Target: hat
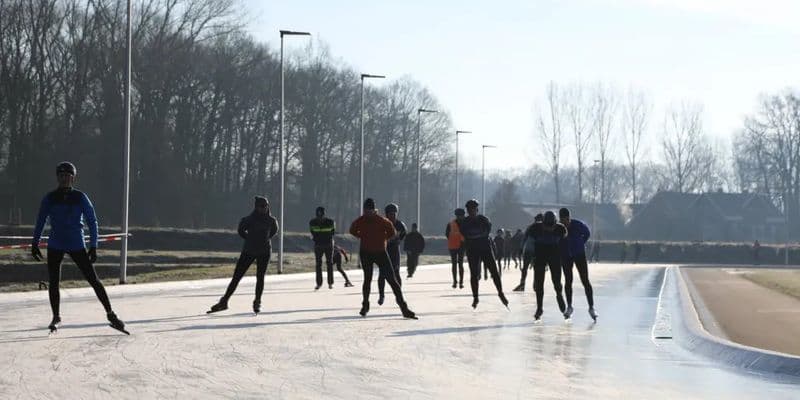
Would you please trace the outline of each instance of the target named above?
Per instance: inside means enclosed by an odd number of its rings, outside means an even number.
[[[375,208],[375,202],[372,198],[368,198],[364,201],[363,206],[363,208],[369,210],[374,210]]]
[[[561,208],[559,211],[559,217],[562,218],[568,218],[570,217],[570,213],[568,209],[566,208]]]

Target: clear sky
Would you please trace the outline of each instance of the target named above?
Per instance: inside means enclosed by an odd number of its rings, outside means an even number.
[[[476,132],[462,137],[462,151],[471,167],[480,167],[480,144],[499,145],[492,158],[487,156],[487,167],[521,167],[537,161],[540,154],[535,147],[533,105],[543,95],[547,82],[607,82],[623,90],[632,85],[648,92],[656,107],[651,123],[653,142],[657,141],[665,105],[682,101],[701,102],[704,106],[706,131],[719,140],[726,141],[741,125],[744,114],[754,110],[759,94],[800,86],[800,0],[521,0],[487,1],[469,0],[403,1],[243,0],[253,35],[278,47],[278,29],[307,30],[329,45],[332,54],[364,73],[382,74],[392,77],[411,76],[431,89],[451,114],[456,128]],[[292,39],[286,46],[302,46],[301,39]],[[656,157],[660,150],[653,148],[650,153]]]

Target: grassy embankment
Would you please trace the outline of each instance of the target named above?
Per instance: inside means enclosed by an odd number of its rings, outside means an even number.
[[[755,283],[765,287],[794,297],[800,299],[800,270],[772,269],[767,269],[763,270],[750,270],[741,276]]]

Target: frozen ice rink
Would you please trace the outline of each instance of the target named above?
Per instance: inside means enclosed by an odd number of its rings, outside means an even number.
[[[89,289],[62,290],[62,325],[58,334],[48,338],[46,326],[51,318],[46,292],[0,295],[0,399],[74,398],[330,398],[353,399],[482,398],[517,399],[547,398],[666,399],[800,399],[799,382],[744,372],[692,354],[670,340],[653,340],[651,336],[664,267],[594,264],[590,267],[600,319],[592,324],[580,281],[575,281],[575,313],[571,323],[563,322],[547,281],[543,322],[533,324],[535,299],[529,279],[525,294],[510,292],[519,280],[519,270],[505,271],[504,286],[510,301],[510,313],[500,303],[489,281],[481,281],[481,304],[473,313],[468,286],[461,290],[451,288],[449,266],[424,267],[402,285],[409,304],[421,319],[403,320],[390,294],[385,305],[377,306],[377,284],[373,284],[372,309],[366,319],[359,316],[361,274],[351,272],[356,287],[344,289],[339,275],[333,290],[313,291],[313,277],[307,274],[268,277],[260,316],[250,313],[254,283],[252,276],[242,282],[227,311],[209,316],[204,312],[219,298],[228,280],[113,287],[108,290],[116,313],[127,323],[132,336],[124,336],[108,327],[100,304]]]

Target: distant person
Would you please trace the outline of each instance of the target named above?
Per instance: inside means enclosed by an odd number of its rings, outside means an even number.
[[[515,268],[518,268],[522,264],[523,260],[523,253],[522,249],[525,236],[521,229],[517,229],[517,230],[512,238],[512,256],[514,263]]]
[[[404,318],[417,319],[415,313],[409,309],[403,297],[400,285],[397,280],[386,249],[387,241],[396,236],[397,232],[392,222],[378,214],[375,209],[375,203],[373,199],[367,198],[364,203],[362,216],[353,221],[349,230],[350,234],[361,240],[359,252],[364,277],[362,289],[362,307],[359,313],[364,318],[370,310],[369,298],[373,273],[373,265],[376,264],[394,293],[396,301]]]
[[[498,229],[495,236],[493,240],[495,257],[497,261],[498,269],[499,272],[502,276],[502,270],[505,251],[505,235],[503,229]],[[484,264],[484,279],[486,279],[486,264]]]
[[[601,245],[599,239],[595,239],[594,241],[593,239],[592,252],[589,260],[593,260],[595,262],[599,262],[600,253]]]
[[[759,241],[755,240],[752,247],[753,253],[753,259],[754,265],[759,265],[760,263],[760,254],[761,246]]]
[[[343,248],[339,246],[334,244],[333,251],[333,263],[335,264],[338,271],[343,277],[345,281],[344,287],[352,287],[353,285],[350,281],[346,273],[342,267],[342,258],[347,263],[349,263],[349,258],[347,253]]]
[[[624,240],[622,243],[621,241],[621,246],[620,263],[624,263],[626,259],[627,253],[627,244]]]
[[[465,240],[465,245],[471,277],[470,281],[473,298],[472,308],[476,308],[479,302],[479,285],[482,263],[490,273],[502,304],[508,307],[508,301],[503,292],[501,278],[492,248],[491,231],[491,223],[487,217],[478,213],[479,202],[471,198],[466,204],[467,216],[458,222],[459,229]]]
[[[316,283],[315,290],[317,290],[323,285],[322,264],[322,258],[324,254],[325,260],[328,286],[331,290],[334,282],[333,273],[333,246],[335,231],[335,223],[332,219],[325,217],[325,208],[321,206],[316,208],[315,217],[309,221],[309,228],[314,244]]]
[[[458,287],[463,289],[464,268],[463,264],[465,252],[464,243],[464,238],[459,229],[458,225],[458,221],[463,220],[466,214],[464,209],[460,208],[456,208],[454,212],[455,218],[448,223],[446,227],[445,234],[448,244],[448,249],[451,261],[451,269],[453,281],[452,288],[456,288],[458,282]]]
[[[588,264],[585,252],[586,244],[590,237],[590,231],[588,226],[580,220],[571,218],[570,211],[566,208],[561,208],[559,211],[560,222],[566,227],[568,234],[564,241],[566,244],[566,251],[562,250],[562,264],[565,280],[564,285],[567,303],[567,308],[565,314],[565,318],[570,318],[573,312],[572,301],[573,265],[577,270],[582,284],[584,288],[589,308],[588,312],[593,320],[597,320],[597,314],[594,308],[593,293],[593,289],[589,279],[588,268]]]
[[[526,229],[526,231],[523,235],[521,276],[520,283],[513,291],[522,292],[524,289],[529,267],[533,264],[535,257],[535,239],[531,232],[529,237],[530,230]],[[543,214],[539,213],[534,218],[534,223],[543,221]]]
[[[641,244],[638,241],[634,243],[634,261],[633,259],[634,264],[638,263],[640,256],[641,256],[642,248]]]
[[[539,321],[543,312],[542,308],[545,273],[545,267],[548,266],[551,273],[551,280],[556,294],[556,298],[560,312],[564,315],[566,308],[562,292],[561,275],[562,269],[559,243],[567,236],[567,230],[563,225],[556,221],[556,215],[551,211],[546,211],[541,222],[534,222],[526,231],[526,235],[533,238],[535,247],[534,270],[534,289],[536,293],[537,308],[534,317],[535,321]],[[569,318],[565,315],[565,319]]]
[[[260,311],[261,299],[264,286],[264,279],[271,256],[271,239],[278,231],[278,222],[271,214],[268,200],[261,196],[256,196],[254,202],[254,211],[241,219],[237,231],[244,241],[243,248],[236,264],[233,276],[224,294],[217,304],[213,305],[208,313],[218,312],[228,309],[228,301],[235,291],[240,281],[255,260],[257,265],[255,296],[253,303],[253,310],[257,315]]]
[[[402,287],[402,282],[400,274],[400,245],[406,236],[406,227],[404,223],[397,218],[399,208],[395,203],[390,203],[384,209],[386,218],[391,221],[396,231],[396,235],[388,240],[387,246],[387,252],[398,284]],[[383,270],[379,270],[378,286],[379,292],[378,304],[383,305],[385,298],[385,286],[386,278]]]
[[[106,291],[93,266],[97,259],[98,233],[98,223],[93,205],[88,196],[73,187],[77,171],[75,165],[65,161],[56,165],[57,188],[45,195],[41,202],[34,229],[31,247],[32,257],[37,261],[42,261],[43,257],[39,245],[45,224],[49,222],[50,234],[47,240],[47,263],[49,279],[49,298],[52,314],[52,320],[48,327],[52,333],[56,332],[61,322],[60,311],[60,292],[61,264],[66,253],[70,256],[94,291],[105,311],[111,327],[128,334],[123,323],[113,311]],[[90,246],[88,252],[84,240],[84,224],[88,225]]]
[[[424,252],[425,244],[425,240],[422,234],[418,231],[416,223],[412,223],[411,232],[408,233],[404,241],[404,250],[407,255],[407,270],[408,278],[412,278],[419,263],[419,257]]]
[[[512,236],[510,230],[506,230],[504,240],[504,253],[503,257],[505,262],[505,268],[510,270],[511,258],[513,253],[514,253],[513,249]]]

